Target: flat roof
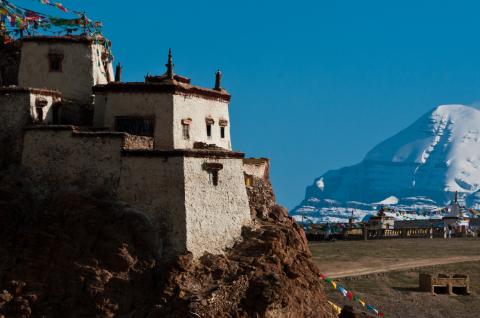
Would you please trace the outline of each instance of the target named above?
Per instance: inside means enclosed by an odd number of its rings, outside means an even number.
[[[156,157],[185,157],[206,158],[229,159],[243,159],[246,154],[239,152],[227,151],[215,150],[193,149],[184,149],[164,150],[160,150],[141,149],[137,150],[122,150],[122,155],[127,156],[133,156]]]
[[[224,91],[220,91],[214,90],[179,82],[174,80],[162,82],[161,83],[129,82],[113,82],[106,84],[93,86],[93,92],[96,93],[100,92],[113,93],[160,93],[179,94],[196,96],[209,99],[220,100],[227,102],[231,101],[231,95]]]
[[[0,87],[0,94],[3,93],[31,93],[44,95],[57,97],[61,97],[62,95],[61,91],[47,89],[39,88],[22,87],[16,86],[2,86],[4,87]]]

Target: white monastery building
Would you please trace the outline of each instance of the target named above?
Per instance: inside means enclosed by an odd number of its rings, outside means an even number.
[[[143,82],[121,82],[121,67],[117,66],[114,79],[110,54],[100,42],[85,36],[71,36],[55,37],[38,36],[21,39],[18,86],[0,86],[0,107],[2,111],[0,133],[1,142],[11,148],[10,163],[19,163],[35,183],[40,194],[46,196],[58,190],[71,189],[104,195],[126,203],[148,217],[157,228],[163,247],[160,253],[167,256],[191,251],[196,258],[205,252],[220,253],[240,237],[242,228],[252,221],[245,182],[256,171],[268,172],[250,165],[242,153],[232,151],[229,112],[230,95],[221,86],[222,75],[218,70],[213,89],[194,86],[188,78],[175,74],[171,51],[168,57],[165,74],[158,76],[146,76]]]

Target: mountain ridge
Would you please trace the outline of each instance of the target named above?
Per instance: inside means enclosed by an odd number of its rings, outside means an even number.
[[[327,172],[315,180],[313,184],[307,187],[305,198],[292,212],[293,215],[318,213],[321,217],[321,211],[330,208],[353,208],[372,212],[379,204],[387,204],[406,210],[431,210],[447,204],[455,192],[459,192],[461,200],[470,207],[478,207],[480,199],[480,110],[466,105],[441,105],[429,111],[403,130],[381,142],[369,151],[360,163]]]

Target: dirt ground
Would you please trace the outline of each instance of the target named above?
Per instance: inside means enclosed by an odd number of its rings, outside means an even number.
[[[438,239],[412,239],[405,240],[356,241],[346,242],[341,241],[330,243],[311,243],[310,247],[321,271],[333,277],[339,277],[335,280],[352,292],[383,311],[390,317],[449,317],[480,317],[480,239],[454,239],[450,240]],[[418,276],[420,272],[470,274],[472,294],[468,296],[462,295],[435,295],[418,291]],[[326,289],[328,298],[339,305],[349,304],[348,300],[329,286]]]

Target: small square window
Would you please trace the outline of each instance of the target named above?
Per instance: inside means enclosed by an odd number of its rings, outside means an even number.
[[[226,138],[225,137],[225,127],[220,127],[220,134],[222,139]]]
[[[63,58],[64,58],[62,54],[49,54],[49,71],[52,72],[62,72],[63,70]]]
[[[186,124],[182,124],[183,139],[185,140],[189,140],[190,138],[190,125]]]

